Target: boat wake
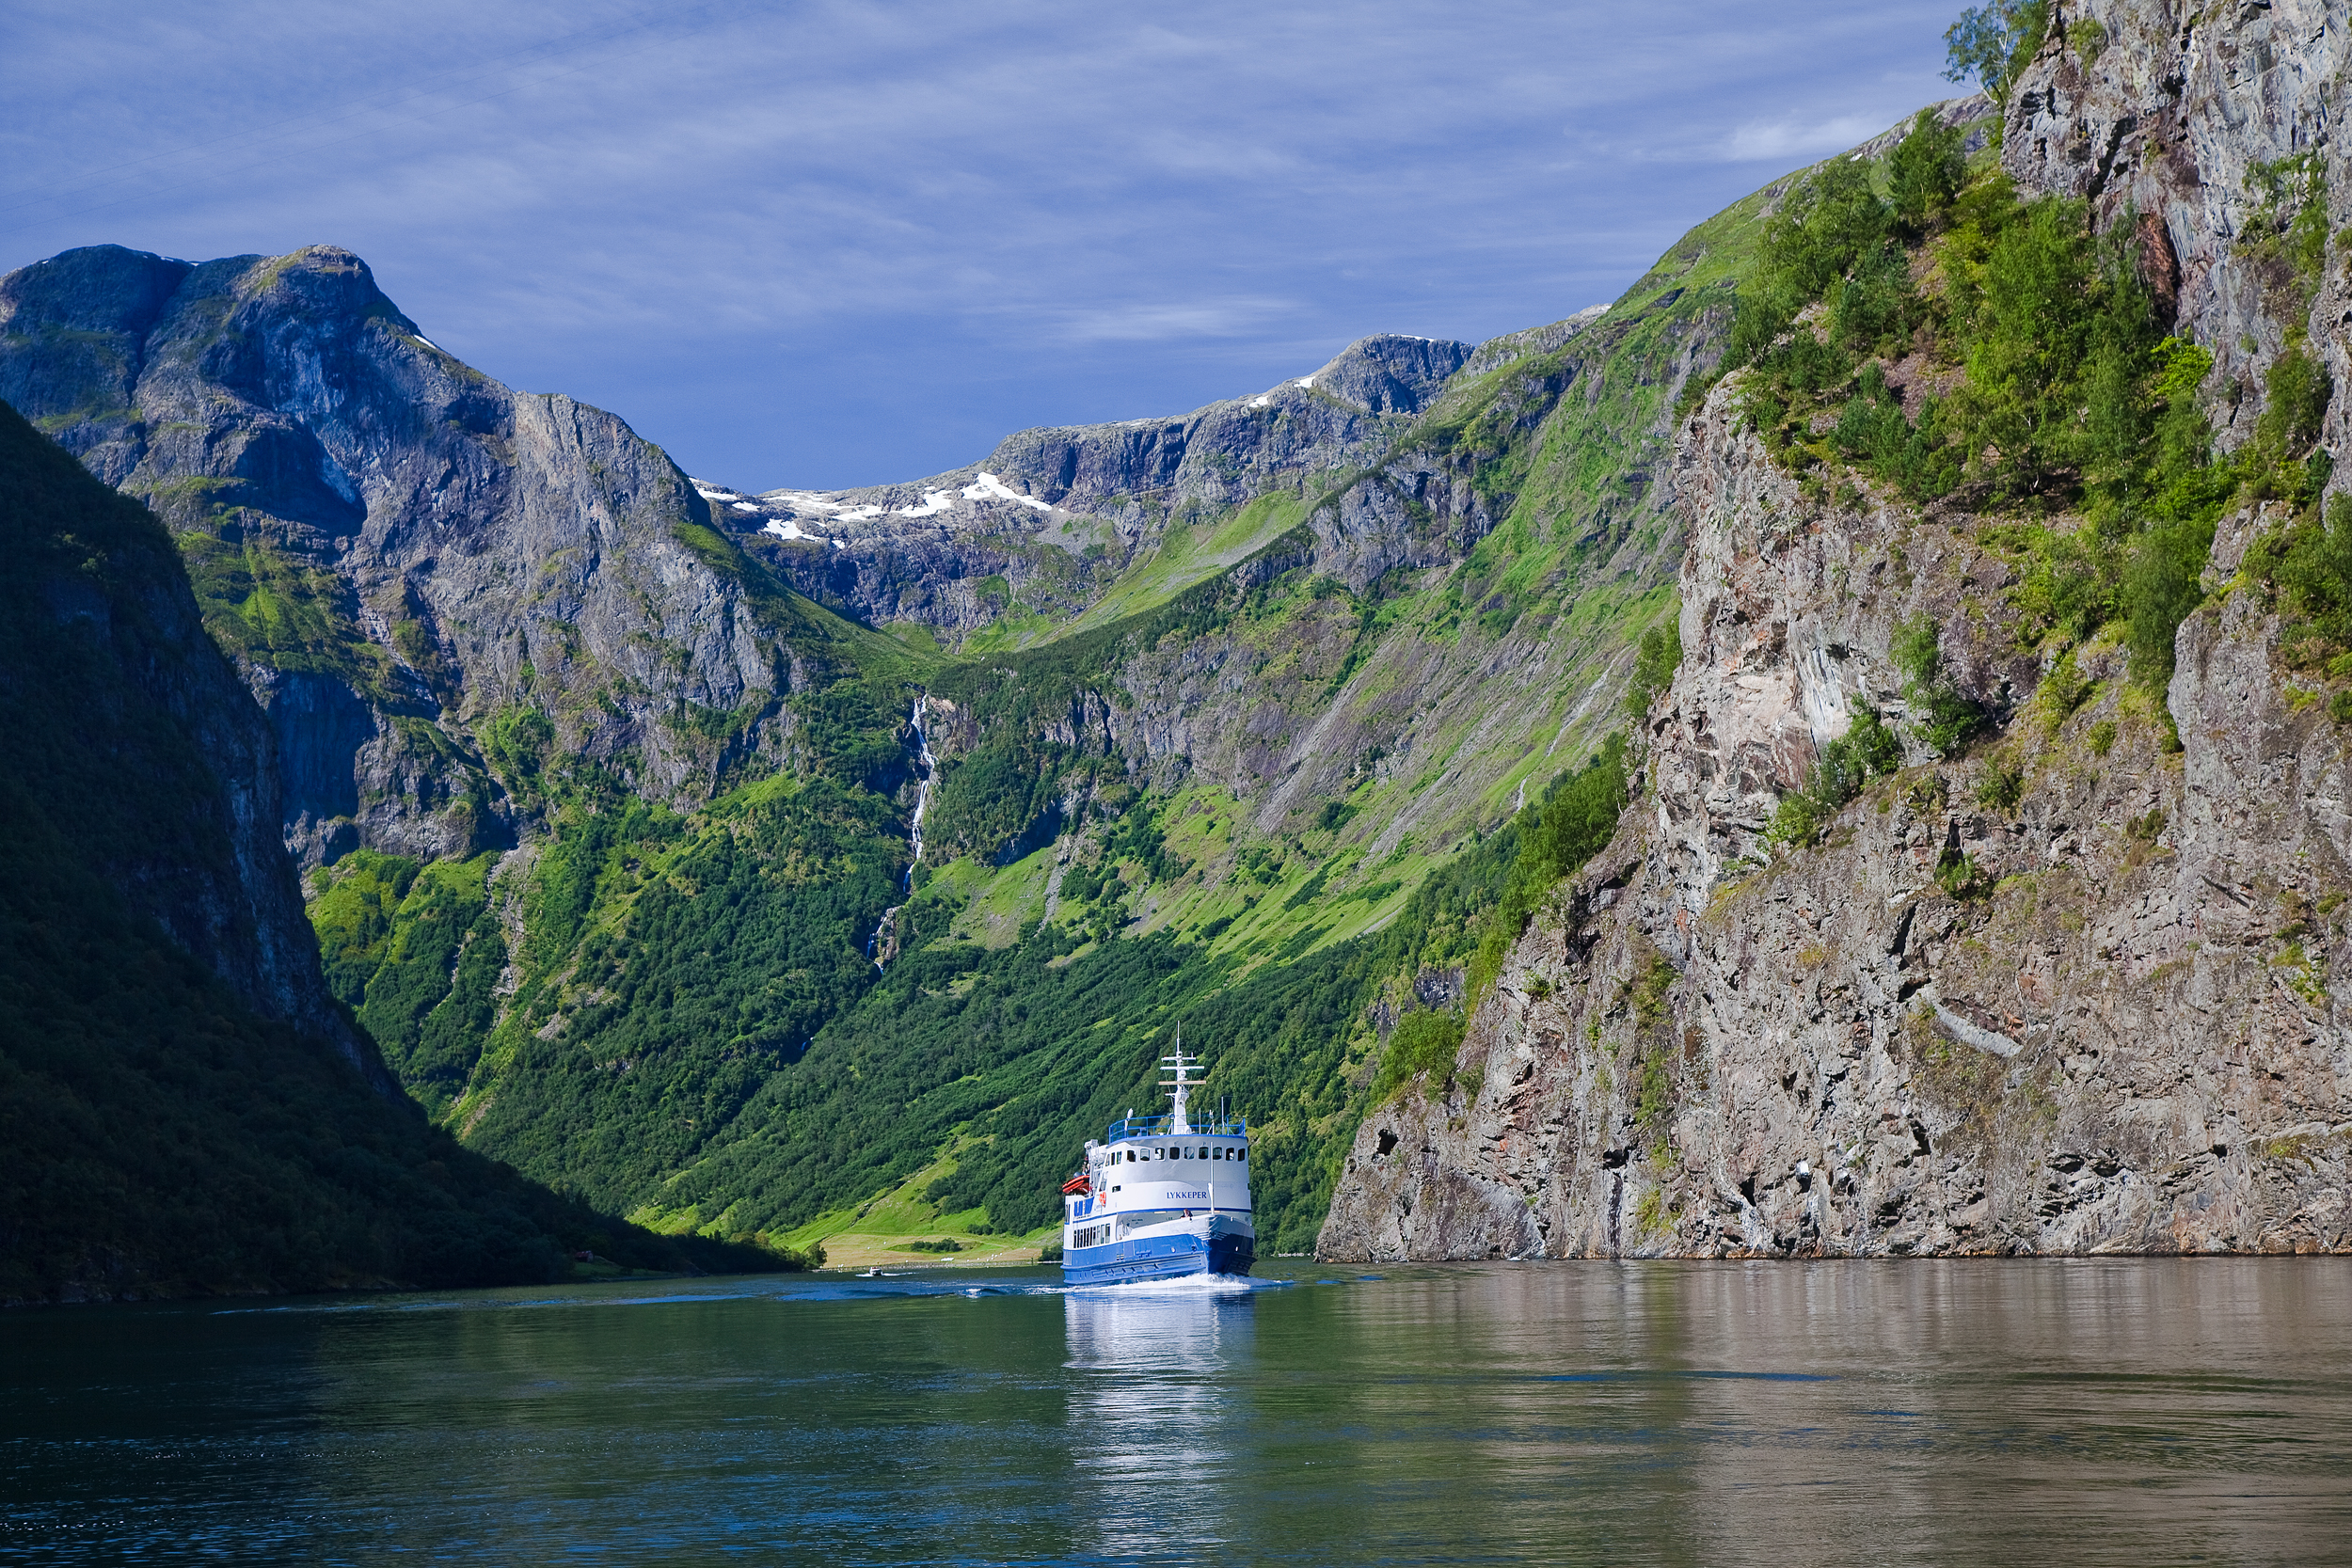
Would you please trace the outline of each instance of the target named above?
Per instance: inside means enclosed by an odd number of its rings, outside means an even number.
[[[1245,1295],[1259,1291],[1288,1288],[1294,1282],[1281,1279],[1263,1279],[1225,1275],[1196,1274],[1170,1278],[1126,1281],[1106,1284],[1054,1287],[1055,1292],[1117,1299],[1180,1297],[1210,1297]]]

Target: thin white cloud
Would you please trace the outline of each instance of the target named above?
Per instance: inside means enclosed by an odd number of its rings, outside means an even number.
[[[1730,162],[1785,162],[1792,158],[1816,157],[1846,149],[1884,130],[1896,116],[1864,111],[1819,119],[1792,116],[1771,121],[1752,121],[1734,130],[1723,144],[1722,155]]]
[[[142,0],[16,0],[0,65],[0,270],[100,241],[200,258],[334,241],[366,256],[387,291],[438,343],[506,381],[604,403],[706,475],[828,487],[946,470],[1018,426],[1188,407],[1295,374],[1358,335],[1389,329],[1471,340],[1555,319],[1623,287],[1683,230],[1772,175],[1871,134],[1949,88],[1935,78],[1952,0],[1820,0],[1802,8],[1658,0],[1640,10],[1525,0],[1439,9],[1404,0],[1209,0],[1148,15],[1070,1],[857,1],[402,0],[388,8],[322,8],[287,0],[185,0],[160,23]]]
[[[1110,306],[1069,312],[1058,325],[1062,341],[1077,344],[1168,341],[1205,338],[1231,338],[1248,334],[1294,309],[1283,301],[1246,298]]]

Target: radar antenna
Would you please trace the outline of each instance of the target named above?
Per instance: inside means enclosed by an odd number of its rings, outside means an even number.
[[[1183,1052],[1180,1027],[1177,1032],[1172,1053],[1160,1059],[1160,1070],[1172,1075],[1162,1080],[1158,1086],[1172,1090],[1173,1098],[1170,1131],[1177,1135],[1188,1135],[1194,1131],[1187,1118],[1187,1089],[1200,1084],[1200,1061],[1197,1056],[1188,1056]]]

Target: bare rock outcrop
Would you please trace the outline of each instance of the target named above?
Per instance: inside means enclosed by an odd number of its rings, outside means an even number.
[[[2125,681],[2122,650],[2095,644],[2047,679],[2010,651],[2002,570],[1956,530],[1888,504],[1852,512],[1807,502],[1737,422],[1735,385],[1712,395],[1681,452],[1695,522],[1683,574],[1685,662],[1651,733],[1646,793],[1612,845],[1536,918],[1472,1022],[1451,1083],[1424,1085],[1365,1118],[1320,1243],[1339,1258],[2344,1249],[2352,1244],[2352,1021],[2336,996],[2352,983],[2345,901],[2352,893],[2351,766],[2334,724],[2277,677],[2277,621],[2244,594],[2190,619],[2168,702],[2181,745]],[[1948,765],[1924,753],[1845,809],[1818,849],[1777,853],[1763,838],[1772,807],[1866,702],[1903,714],[1886,651],[1895,626],[1924,613],[1942,625],[1960,685],[2009,720],[2009,744]]]
[[[1265,496],[1304,502],[1376,461],[1438,395],[1472,353],[1469,343],[1382,334],[1358,341],[1323,368],[1257,394],[1216,402],[1184,415],[1015,432],[981,462],[925,480],[838,491],[771,490],[756,496],[705,485],[722,519],[747,530],[746,542],[802,590],[865,618],[922,623],[952,635],[973,632],[1011,612],[1058,619],[1084,611],[1120,574],[1183,532]],[[1271,535],[1245,528],[1205,544],[1232,566]],[[1385,557],[1367,564],[1373,576],[1391,562]]]
[[[332,246],[192,264],[107,246],[70,252],[0,278],[0,393],[100,476],[150,502],[178,536],[215,633],[235,655],[278,731],[289,846],[311,864],[356,845],[435,857],[513,841],[513,811],[482,747],[501,714],[528,708],[548,718],[563,749],[606,763],[648,797],[684,803],[707,798],[733,760],[788,749],[792,657],[756,615],[704,499],[663,453],[612,416],[562,396],[516,393],[440,351],[380,293],[360,259]],[[724,741],[673,719],[687,709],[729,716]]]

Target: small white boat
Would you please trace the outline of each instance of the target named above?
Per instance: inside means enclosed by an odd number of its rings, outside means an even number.
[[[1248,1179],[1248,1138],[1246,1119],[1210,1117],[1196,1126],[1188,1110],[1188,1089],[1199,1085],[1200,1060],[1184,1054],[1179,1033],[1172,1053],[1159,1064],[1171,1076],[1160,1085],[1173,1093],[1170,1114],[1156,1117],[1127,1117],[1108,1127],[1105,1140],[1087,1142],[1085,1167],[1064,1183],[1063,1274],[1069,1285],[1095,1285],[1206,1274],[1246,1276],[1253,1266],[1255,1239]]]

